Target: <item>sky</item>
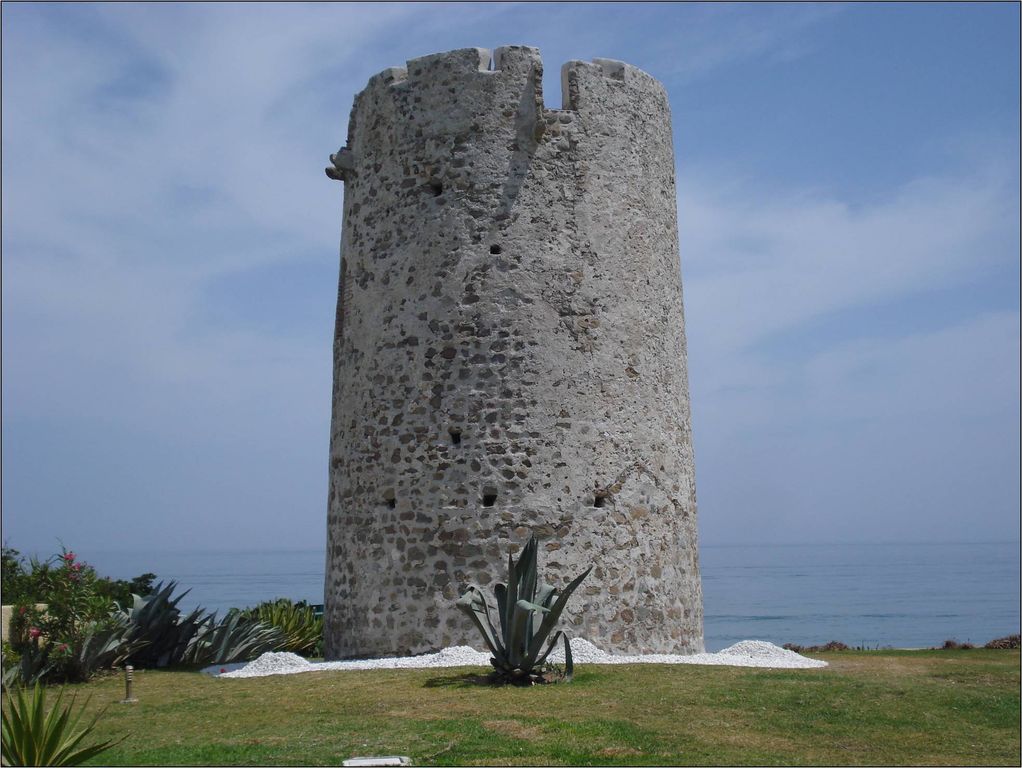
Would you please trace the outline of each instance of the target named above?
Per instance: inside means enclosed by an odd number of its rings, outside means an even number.
[[[566,4],[316,4],[2,4],[2,536],[22,552],[59,549],[243,550],[325,548],[332,342],[343,190],[322,173],[329,154],[343,144],[352,99],[372,74],[420,55],[469,46],[535,45],[544,53],[547,107],[560,108],[559,69],[566,60],[602,57],[629,61],[665,83],[672,108],[701,543],[968,542],[1019,539],[1019,4]]]

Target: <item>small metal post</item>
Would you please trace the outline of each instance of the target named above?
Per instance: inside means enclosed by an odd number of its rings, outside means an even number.
[[[139,700],[133,697],[133,666],[129,665],[125,665],[125,697],[120,703],[135,703]]]

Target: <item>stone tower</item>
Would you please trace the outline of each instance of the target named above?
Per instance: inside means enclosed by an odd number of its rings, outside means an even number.
[[[345,147],[333,156],[326,175],[344,181],[344,214],[335,338],[325,605],[327,658],[426,652],[453,644],[480,644],[476,631],[453,603],[466,585],[504,579],[507,557],[534,531],[540,542],[540,567],[551,584],[565,583],[591,563],[595,569],[570,602],[564,620],[570,634],[617,652],[697,652],[703,649],[702,602],[698,563],[694,472],[678,247],[672,130],[667,96],[661,83],[630,65],[611,60],[571,61],[562,68],[563,110],[544,107],[541,58],[536,48],[509,46],[490,51],[470,48],[418,58],[375,75],[355,98]]]

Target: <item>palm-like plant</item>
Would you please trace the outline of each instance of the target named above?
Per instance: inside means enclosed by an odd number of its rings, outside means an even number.
[[[498,583],[494,588],[499,630],[491,618],[491,609],[482,590],[473,584],[455,604],[468,615],[479,630],[492,654],[491,663],[495,669],[494,682],[526,685],[545,681],[546,661],[559,639],[563,639],[565,654],[564,681],[570,681],[573,674],[573,662],[568,638],[562,630],[550,636],[570,596],[590,572],[592,566],[571,582],[560,594],[555,586],[539,583],[536,540],[533,535],[523,549],[517,563],[510,554],[508,560],[508,584]]]
[[[287,639],[277,650],[292,652],[304,656],[315,655],[323,639],[323,617],[315,615],[313,608],[305,603],[295,603],[287,599],[279,599],[274,601],[264,602],[249,611],[249,615],[264,623],[282,630]]]
[[[93,730],[101,712],[87,725],[77,730],[87,703],[74,715],[74,698],[66,705],[62,705],[63,690],[48,713],[45,706],[45,689],[37,683],[28,697],[20,687],[14,694],[8,693],[8,706],[2,715],[2,756],[5,764],[19,766],[68,766],[77,765],[99,754],[122,741],[107,741],[87,746],[79,745]]]

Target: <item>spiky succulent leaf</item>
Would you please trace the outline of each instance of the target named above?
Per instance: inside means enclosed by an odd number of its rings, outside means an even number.
[[[266,652],[277,650],[286,640],[283,631],[254,619],[237,610],[230,610],[221,622],[217,622],[215,613],[200,629],[190,643],[183,658],[186,663],[197,664],[219,664],[250,660]]]
[[[158,584],[152,594],[146,597],[134,596],[132,609],[118,613],[129,622],[130,629],[126,639],[144,646],[132,652],[128,660],[134,665],[140,667],[165,667],[180,663],[190,643],[201,627],[208,622],[210,617],[199,607],[183,618],[177,606],[188,593],[188,589],[176,598],[171,595],[178,585],[171,580],[166,586]]]
[[[531,537],[525,547],[519,562],[521,580],[522,584],[519,595],[519,599],[524,599],[530,602],[534,600],[538,578],[538,560],[537,556],[538,544],[535,537]]]
[[[50,661],[46,650],[33,644],[25,647],[22,651],[16,667],[17,673],[13,684],[23,686],[32,686],[42,681],[49,672],[55,668],[55,664]]]
[[[529,637],[527,636],[528,620],[532,612],[522,604],[529,605],[526,601],[520,600],[515,602],[511,626],[506,641],[506,645],[509,661],[513,668],[521,667],[528,649]]]
[[[557,589],[553,586],[545,583],[538,587],[535,600],[536,603],[546,608],[550,608],[556,596]]]
[[[571,649],[569,641],[566,635],[563,635],[563,639],[565,651],[565,665],[564,682],[570,682],[573,678],[573,661]]]
[[[81,741],[92,732],[102,712],[96,715],[90,723],[81,729],[77,729],[88,702],[78,712],[73,714],[75,699],[66,705],[62,705],[63,690],[49,712],[45,713],[45,689],[37,684],[32,689],[31,698],[26,699],[25,692],[19,688],[15,695],[8,694],[8,705],[2,715],[2,755],[5,765],[43,765],[54,766],[77,765],[99,754],[123,740],[105,742],[80,748]]]
[[[559,639],[564,636],[563,631],[557,631],[550,639],[545,650],[534,662],[534,666],[538,667],[543,665],[549,655],[556,646]]]
[[[502,629],[505,647],[510,649],[510,639],[512,632],[512,627],[515,615],[515,607],[519,597],[520,580],[518,570],[521,560],[516,564],[509,554],[509,568],[508,581],[506,586],[505,609],[505,619],[502,625]]]
[[[536,600],[536,590],[538,582],[538,544],[535,537],[530,537],[527,547],[527,562],[523,578],[523,587],[519,599],[533,604]],[[526,635],[526,650],[529,646],[534,630],[534,615],[530,612],[527,620]]]
[[[538,654],[544,639],[548,636],[559,619],[570,596],[592,570],[592,565],[586,571],[574,579],[557,598],[549,612],[545,615],[542,623],[534,638],[529,650],[529,657],[535,659]]]
[[[479,630],[495,659],[499,662],[506,654],[503,644],[499,641],[489,616],[488,606],[483,593],[478,587],[472,585],[460,599],[456,602],[456,606],[468,615]]]
[[[519,599],[518,605],[527,610],[534,612],[549,612],[550,609],[542,605],[522,599]]]
[[[497,604],[497,612],[501,637],[505,636],[509,624],[508,620],[507,605],[507,585],[503,583],[497,583],[494,588],[494,593]]]
[[[121,665],[134,653],[148,644],[149,640],[132,638],[132,626],[121,612],[115,612],[101,622],[91,622],[83,628],[84,635],[80,643],[76,648],[73,660],[74,667],[73,678],[79,680],[88,680],[98,669],[107,669]]]

